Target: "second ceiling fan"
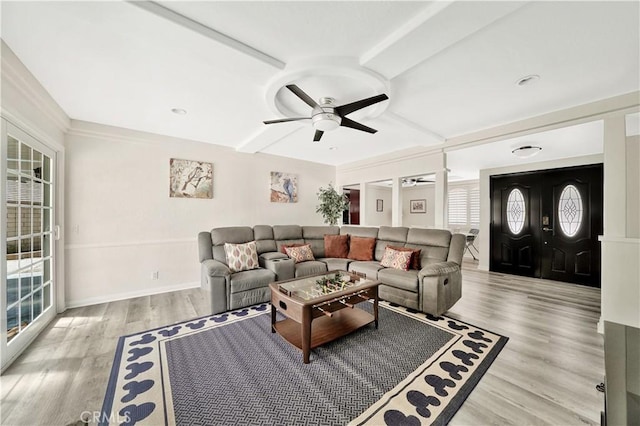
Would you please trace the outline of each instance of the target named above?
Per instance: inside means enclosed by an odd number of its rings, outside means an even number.
[[[350,113],[380,102],[388,99],[387,94],[382,94],[350,103],[338,106],[334,105],[334,99],[329,97],[320,98],[320,103],[316,102],[300,88],[293,84],[285,86],[313,109],[310,117],[300,117],[288,118],[264,121],[264,124],[270,124],[311,119],[315,130],[314,141],[319,141],[325,131],[332,130],[340,126],[347,127],[370,133],[375,133],[378,131],[346,117]]]

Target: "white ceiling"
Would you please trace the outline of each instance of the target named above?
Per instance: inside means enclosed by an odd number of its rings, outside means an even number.
[[[330,2],[119,2],[1,2],[2,38],[71,118],[228,146],[244,152],[262,152],[335,165],[417,146],[433,146],[459,135],[590,102],[640,90],[640,11],[638,2],[479,2],[370,2],[352,1]],[[331,95],[339,105],[385,92],[391,99],[348,116],[378,130],[374,135],[342,127],[325,134],[319,143],[312,142],[313,130],[309,121],[267,125],[262,120],[309,114],[311,109],[282,86],[295,83],[315,99]],[[589,133],[596,125],[532,139],[545,146],[537,160],[603,148]],[[463,175],[474,167],[496,166],[495,149],[476,147],[448,154],[453,175]],[[532,73],[542,77],[531,85],[517,86],[516,80]],[[172,108],[185,108],[189,114],[181,116],[171,113]]]

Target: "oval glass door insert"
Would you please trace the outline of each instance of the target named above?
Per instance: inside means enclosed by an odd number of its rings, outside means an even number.
[[[514,188],[509,194],[507,201],[506,216],[507,214],[507,224],[511,232],[516,235],[520,233],[524,226],[526,213],[524,197],[522,193],[518,188]]]
[[[562,191],[558,203],[558,218],[561,230],[566,236],[571,237],[575,236],[581,226],[582,221],[583,205],[582,198],[578,190],[575,186],[570,184],[566,186]]]

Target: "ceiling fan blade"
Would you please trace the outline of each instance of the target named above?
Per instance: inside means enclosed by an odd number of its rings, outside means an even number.
[[[372,97],[336,107],[335,110],[339,115],[343,117],[348,114],[358,110],[380,102],[389,99],[386,94],[380,94]]]
[[[320,141],[321,138],[324,132],[320,130],[316,130],[315,133],[313,141],[316,142]]]
[[[370,133],[375,133],[378,131],[374,129],[357,122],[345,117],[342,117],[342,120],[340,126],[347,127],[359,130]]]
[[[271,120],[263,121],[264,124],[272,124],[276,123],[287,122],[303,120],[308,120],[311,118],[307,117],[297,117],[293,118],[288,118]]]
[[[285,86],[287,87],[287,88],[306,103],[313,108],[320,108],[320,106],[308,95],[301,89],[297,86],[293,84]]]

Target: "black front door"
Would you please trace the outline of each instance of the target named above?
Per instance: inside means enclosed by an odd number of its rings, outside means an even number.
[[[602,165],[595,165],[517,174],[496,176],[491,178],[492,219],[491,234],[491,258],[490,267],[492,271],[543,278],[594,286],[600,286],[600,246],[597,238],[602,232],[602,186]]]

